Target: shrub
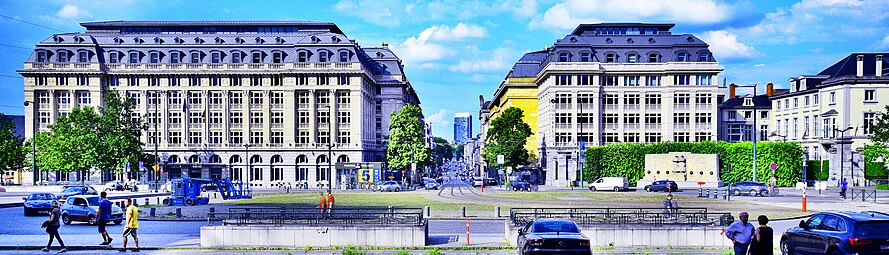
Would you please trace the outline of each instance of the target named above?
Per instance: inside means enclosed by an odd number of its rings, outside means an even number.
[[[342,255],[363,255],[366,254],[362,251],[357,250],[356,248],[350,245],[348,247],[343,250]]]

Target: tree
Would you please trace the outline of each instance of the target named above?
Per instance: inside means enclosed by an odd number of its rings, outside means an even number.
[[[0,170],[5,171],[23,169],[27,150],[24,150],[23,143],[23,138],[14,134],[15,124],[11,119],[7,118],[4,114],[0,114]]]
[[[147,130],[147,125],[141,117],[134,117],[135,101],[131,98],[122,98],[116,93],[109,93],[104,99],[105,107],[100,108],[101,116],[101,121],[98,128],[101,138],[101,147],[109,149],[98,158],[99,168],[104,169],[110,169],[116,174],[129,170],[124,168],[126,162],[130,162],[132,166],[137,166],[136,162],[145,159],[143,152],[143,144],[140,139],[144,130]]]
[[[454,150],[451,144],[446,140],[442,138],[438,137],[433,137],[434,148],[432,150],[432,164],[436,166],[442,165],[445,159],[450,160],[454,158],[453,152]]]
[[[398,110],[391,112],[390,128],[390,132],[386,154],[386,159],[390,168],[397,169],[408,170],[412,163],[416,163],[418,169],[426,165],[430,158],[430,150],[424,145],[423,130],[423,123],[419,120],[422,116],[420,108],[414,105],[407,105]]]
[[[508,166],[515,167],[529,163],[529,153],[524,146],[527,142],[527,138],[532,134],[529,125],[522,120],[524,116],[521,109],[514,107],[509,107],[499,116],[492,120],[485,139],[485,147],[482,156],[489,161],[491,165],[497,165],[497,155],[504,155],[505,162],[500,166]]]
[[[884,112],[877,113],[875,122],[871,125],[865,124],[865,130],[871,132],[872,134],[870,138],[873,143],[865,146],[865,150],[861,152],[865,158],[865,162],[872,162],[884,166],[889,162],[889,105],[887,105]],[[884,170],[880,169],[881,174]],[[879,169],[871,169],[875,171]]]
[[[107,152],[103,148],[99,133],[100,118],[93,107],[88,106],[83,108],[74,108],[69,115],[59,117],[54,124],[49,126],[50,132],[39,132],[34,139],[37,144],[37,164],[40,169],[54,170],[66,174],[73,172],[80,174],[82,182],[90,172],[98,166],[100,155]]]

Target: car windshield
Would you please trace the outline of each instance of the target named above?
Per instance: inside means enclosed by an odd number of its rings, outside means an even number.
[[[556,221],[552,222],[538,222],[534,224],[534,228],[533,232],[537,233],[554,232],[580,233],[580,232],[576,225],[569,222],[565,222]]]
[[[98,206],[99,202],[100,202],[100,198],[98,197],[90,197],[85,199],[88,201],[89,206]]]
[[[80,192],[84,189],[81,187],[68,187],[70,188],[66,188],[63,192],[67,193],[70,192]]]
[[[889,222],[883,221],[871,221],[869,222],[859,222],[855,224],[856,233],[860,236],[875,236],[873,235],[885,236],[889,235],[889,232],[886,230],[889,229]]]
[[[28,200],[52,200],[53,198],[54,197],[50,194],[31,194],[30,196],[29,194]]]

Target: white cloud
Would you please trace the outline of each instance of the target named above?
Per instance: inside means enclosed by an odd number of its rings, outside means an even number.
[[[440,25],[432,26],[422,31],[419,35],[407,38],[404,42],[396,46],[392,46],[392,50],[396,52],[406,63],[413,64],[417,64],[417,66],[431,68],[439,65],[429,65],[429,62],[433,62],[455,55],[456,51],[450,47],[446,46],[441,42],[454,41],[470,38],[481,38],[487,36],[487,30],[483,27],[475,25],[468,25],[463,23],[459,23],[452,28],[446,25]]]
[[[448,112],[446,109],[440,108],[438,112],[427,117],[426,120],[428,123],[432,123],[434,125],[442,126],[446,126],[450,124],[451,123],[447,120]]]
[[[458,40],[468,38],[481,38],[487,36],[487,31],[484,27],[473,25],[467,25],[463,23],[458,23],[453,29],[446,25],[437,26],[433,26],[427,29],[432,31],[431,34],[431,38],[437,40]]]
[[[498,48],[490,52],[484,52],[481,54],[481,58],[470,60],[461,60],[456,64],[449,67],[449,71],[457,72],[470,73],[482,71],[500,71],[507,70],[518,58],[521,53],[515,50],[507,48]]]
[[[767,65],[765,64],[761,63],[759,64],[755,64],[754,67],[764,67]]]
[[[400,18],[394,13],[393,9],[397,10],[401,5],[401,1],[379,0],[360,0],[356,1],[348,0],[341,0],[333,6],[334,10],[346,15],[356,17],[377,25],[392,27],[400,25]]]
[[[754,48],[743,43],[737,40],[737,35],[724,30],[719,30],[717,31],[708,31],[701,39],[710,44],[710,49],[715,57],[722,62],[725,61],[750,59],[759,54]]]
[[[863,40],[871,38],[876,34],[882,34],[889,15],[889,5],[884,1],[834,0],[804,0],[786,8],[780,8],[771,13],[767,13],[760,23],[749,28],[739,30],[738,34],[743,38],[758,38],[758,42],[770,44],[793,44],[805,42],[816,42],[823,43],[841,41],[847,41],[854,37]]]
[[[513,13],[518,17],[524,18],[531,17],[537,14],[538,6],[536,0],[524,0],[519,4],[518,4],[512,8]]]
[[[596,0],[568,0],[561,3],[556,4],[541,15],[537,15],[528,26],[532,28],[571,29],[582,23],[591,23],[609,21],[666,21],[698,25],[718,23],[730,20],[733,9],[731,5],[721,3],[711,0],[674,0],[670,1],[654,0],[628,0],[618,1]],[[694,10],[694,14],[690,14],[689,10]]]
[[[66,4],[56,13],[57,16],[61,18],[70,19],[74,19],[84,17],[91,17],[92,15],[88,12],[84,10],[81,10],[78,6],[74,5]]]
[[[879,44],[878,47],[879,50],[889,50],[889,35],[888,35],[884,37]]]

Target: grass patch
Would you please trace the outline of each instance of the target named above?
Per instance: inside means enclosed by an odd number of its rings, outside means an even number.
[[[494,211],[494,206],[490,205],[467,203],[462,204],[450,203],[427,199],[422,194],[409,192],[402,192],[398,193],[342,193],[334,194],[336,205],[349,207],[388,206],[407,208],[422,208],[425,206],[430,206],[432,211],[459,211],[462,206],[466,207],[468,211]],[[226,204],[230,204],[250,206],[271,205],[279,205],[302,206],[314,207],[318,205],[319,197],[316,193],[297,194],[293,193],[287,194],[275,193],[277,194],[264,194],[260,196],[256,196],[252,199],[248,200],[227,201]]]

